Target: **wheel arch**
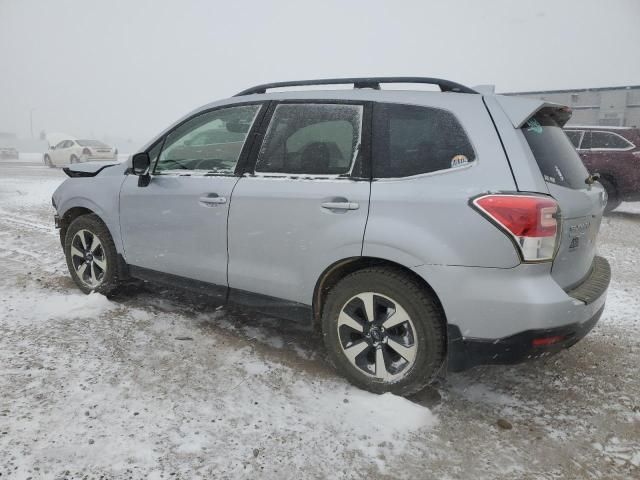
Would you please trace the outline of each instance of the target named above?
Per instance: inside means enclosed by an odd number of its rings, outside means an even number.
[[[94,211],[86,207],[80,206],[75,206],[77,207],[72,207],[65,211],[63,215],[60,216],[60,239],[62,244],[64,245],[64,241],[69,225],[77,218],[84,215],[94,214],[104,222],[100,216]]]
[[[618,181],[615,175],[609,172],[602,172],[604,173],[600,173],[600,177],[604,180],[608,182],[615,188],[617,194],[618,193],[619,195],[619,188]]]
[[[111,236],[115,244],[118,251],[118,237],[113,230],[102,209],[91,201],[81,197],[77,197],[68,200],[58,211],[60,216],[60,239],[63,246],[68,227],[75,219],[81,216],[92,214],[98,217],[101,222],[105,225]]]
[[[447,322],[445,312],[439,297],[431,285],[423,278],[410,268],[399,263],[382,258],[365,256],[347,258],[337,261],[325,269],[318,279],[314,288],[312,308],[313,308],[313,314],[314,328],[319,328],[323,305],[329,291],[344,277],[359,270],[376,266],[390,268],[401,272],[411,278],[418,284],[428,290],[439,307],[445,334],[447,330]]]

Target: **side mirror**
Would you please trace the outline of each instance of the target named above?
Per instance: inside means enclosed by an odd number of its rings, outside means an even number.
[[[149,173],[150,161],[149,155],[145,152],[141,152],[133,155],[132,160],[132,172],[134,175],[141,176],[147,175]]]

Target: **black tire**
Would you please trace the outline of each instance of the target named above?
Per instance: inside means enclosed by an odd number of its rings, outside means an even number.
[[[119,283],[118,268],[118,256],[113,240],[106,226],[96,214],[87,214],[74,219],[67,229],[64,244],[64,251],[70,275],[78,287],[85,293],[96,292],[107,295],[116,289]],[[77,233],[84,230],[98,238],[100,245],[98,253],[94,253],[95,259],[99,258],[101,264],[106,263],[106,268],[102,269],[90,265],[89,269],[93,268],[91,276],[96,272],[96,277],[100,279],[99,284],[91,286],[81,279],[76,266],[83,263],[77,255],[72,255],[72,246],[82,250],[75,239]]]
[[[54,168],[54,166],[49,156],[47,155],[45,155],[44,158],[44,164],[50,168]]]
[[[332,289],[325,300],[322,317],[322,327],[324,342],[329,354],[329,358],[339,372],[355,385],[363,389],[376,393],[391,392],[398,395],[409,396],[421,390],[435,380],[445,361],[446,349],[445,319],[438,302],[434,298],[432,293],[407,274],[398,269],[379,267],[373,267],[352,273],[341,280]],[[404,309],[411,320],[412,338],[417,350],[412,364],[407,363],[406,371],[400,371],[397,379],[381,380],[359,368],[347,358],[339,331],[339,316],[343,309],[348,307],[358,295],[365,292],[372,292],[383,298],[384,302],[391,299]],[[361,355],[369,359],[373,348],[374,356],[378,353],[375,348],[388,349],[388,345],[384,340],[375,347],[370,346]],[[353,345],[362,344],[363,339],[354,341]],[[371,324],[363,320],[365,330]],[[387,371],[387,360],[383,365]],[[380,316],[376,311],[374,318]]]
[[[622,202],[619,196],[615,183],[611,180],[607,178],[600,178],[599,181],[605,189],[607,193],[608,199],[607,204],[604,211],[606,214],[610,213],[618,207]]]
[[[70,163],[73,164],[78,163],[79,161],[78,157],[74,155],[71,155],[70,159]]]

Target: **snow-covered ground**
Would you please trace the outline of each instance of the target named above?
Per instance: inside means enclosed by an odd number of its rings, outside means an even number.
[[[599,251],[610,260],[615,275],[602,321],[580,344],[554,357],[514,367],[484,367],[449,376],[445,384],[409,400],[390,395],[376,396],[353,388],[328,368],[320,339],[293,324],[222,309],[204,300],[153,286],[128,290],[109,300],[99,295],[83,296],[70,281],[52,220],[51,193],[64,178],[62,171],[27,162],[0,162],[0,478],[293,478],[548,479],[567,478],[640,479],[640,211],[637,204],[625,204],[603,222]],[[499,428],[498,419],[508,421],[512,429]]]
[[[18,159],[11,160],[11,163],[43,164],[45,162],[43,160],[44,152],[38,153],[20,152]],[[117,156],[119,161],[124,161],[129,157],[130,153],[119,153]]]

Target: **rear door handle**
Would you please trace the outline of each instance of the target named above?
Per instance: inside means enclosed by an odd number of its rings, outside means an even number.
[[[212,205],[225,204],[227,201],[226,197],[219,196],[218,194],[214,193],[210,193],[205,196],[203,196],[199,198],[199,202],[206,205]]]
[[[359,209],[359,204],[355,202],[323,202],[320,207],[331,210],[355,210]]]

